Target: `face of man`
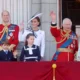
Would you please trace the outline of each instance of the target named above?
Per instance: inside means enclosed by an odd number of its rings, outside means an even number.
[[[71,21],[66,19],[63,24],[63,30],[71,30],[72,25]]]
[[[2,13],[2,19],[4,23],[8,23],[10,19],[10,17],[9,12],[5,11],[3,12]]]

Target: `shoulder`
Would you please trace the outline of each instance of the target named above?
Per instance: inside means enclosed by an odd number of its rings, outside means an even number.
[[[10,25],[17,26],[17,24],[16,24],[12,24]]]
[[[19,25],[15,24],[11,24],[11,26],[15,26],[15,27]]]
[[[3,29],[4,27],[4,25],[2,24],[0,24],[0,29]]]
[[[10,25],[14,28],[18,28],[20,27],[16,24],[12,24]]]
[[[65,31],[61,28],[57,28],[58,31],[63,32]]]
[[[3,26],[3,24],[0,24],[0,26]]]
[[[28,46],[23,46],[22,50],[27,50]]]
[[[3,50],[0,50],[0,54],[3,53]]]
[[[34,48],[38,48],[40,47],[34,44],[32,47]]]
[[[13,52],[8,50],[9,53],[11,53]]]
[[[72,34],[74,36],[78,37],[76,33],[72,31],[71,35]]]
[[[41,33],[45,33],[45,31],[43,30],[39,30]]]
[[[24,31],[23,35],[26,36],[30,33],[32,33],[32,32],[28,30],[24,30]]]
[[[0,55],[3,55],[4,53],[4,51],[2,49],[0,52]]]
[[[71,38],[77,40],[78,40],[78,37],[76,33],[74,32],[71,33]]]
[[[23,31],[26,33],[32,33],[32,32],[26,29],[26,30]]]
[[[11,55],[13,55],[13,52],[8,50],[8,53]]]
[[[41,30],[39,30],[39,34],[40,33],[44,35],[45,33],[45,31]]]

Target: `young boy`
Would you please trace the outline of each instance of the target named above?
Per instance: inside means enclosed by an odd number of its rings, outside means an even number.
[[[17,61],[16,55],[14,54],[10,51],[9,52],[8,46],[9,48],[9,44],[6,40],[5,42],[3,42],[1,46],[2,46],[2,50],[0,50],[0,61]]]

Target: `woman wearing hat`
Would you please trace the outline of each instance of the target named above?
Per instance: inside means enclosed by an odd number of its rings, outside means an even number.
[[[35,35],[34,44],[38,46],[39,46],[40,50],[41,57],[43,58],[44,57],[45,47],[45,32],[44,31],[39,29],[39,28],[41,24],[40,18],[39,18],[41,14],[42,13],[38,14],[32,17],[28,22],[29,24],[31,21],[31,27],[29,29],[25,30],[24,31],[22,34],[22,30],[24,29],[20,28],[19,37],[19,41],[23,41],[24,42],[26,37],[29,33],[33,33],[34,37]],[[24,26],[24,25],[23,24],[23,26]]]

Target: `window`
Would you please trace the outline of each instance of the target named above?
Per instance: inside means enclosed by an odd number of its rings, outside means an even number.
[[[30,8],[31,4],[30,6],[30,0],[0,0],[0,16],[3,10],[5,10],[9,11],[11,16],[11,22],[15,24],[20,24],[23,20],[25,24],[24,24],[26,28],[27,24],[27,22],[30,17],[30,10],[29,12]],[[2,23],[1,17],[0,19],[0,23]]]

